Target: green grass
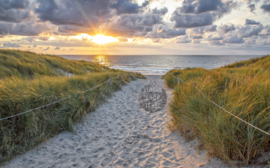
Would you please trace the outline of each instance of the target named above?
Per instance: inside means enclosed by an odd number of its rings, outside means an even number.
[[[269,151],[270,147],[270,136],[263,133],[251,127],[235,118],[213,104],[205,98],[194,88],[193,83],[205,94],[212,100],[237,116],[265,131],[270,133],[270,56],[263,57],[240,62],[217,69],[212,70],[208,70],[196,68],[190,68],[182,70],[173,70],[169,72],[164,76],[167,86],[174,88],[174,94],[172,102],[170,104],[170,113],[173,119],[170,128],[177,128],[187,137],[192,139],[196,137],[208,152],[209,156],[216,156],[223,159],[232,165],[237,161],[237,163],[246,165],[255,162],[262,151]],[[178,85],[175,77],[179,77],[186,82]]]
[[[127,76],[127,72],[107,68],[98,64],[85,61],[78,61],[68,60],[60,57],[48,55],[39,55],[34,53],[10,50],[0,50],[0,118],[4,118],[13,115],[38,107],[57,101],[63,98],[70,97],[69,99],[63,101],[41,109],[6,120],[0,122],[0,165],[11,159],[18,154],[22,154],[61,132],[66,130],[73,131],[73,123],[81,119],[84,115],[98,107],[114,91],[119,90],[124,83],[119,80],[119,75],[122,74],[122,80],[128,82],[137,78],[145,78],[141,74],[129,72],[130,78]],[[112,86],[105,84],[98,88],[85,93],[83,91],[87,90],[104,82],[113,77],[118,77],[113,80]],[[65,72],[71,73],[75,76],[69,77],[64,75]]]

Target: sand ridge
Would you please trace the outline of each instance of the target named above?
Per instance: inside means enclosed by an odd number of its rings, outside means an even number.
[[[142,167],[181,167],[185,168],[202,167],[228,167],[217,159],[210,159],[210,163],[205,152],[198,153],[193,147],[194,144],[185,142],[181,136],[176,132],[171,132],[167,129],[168,117],[168,105],[173,93],[172,89],[165,88],[164,81],[159,79],[151,79],[149,80],[139,80],[131,82],[128,86],[123,86],[121,91],[115,92],[111,98],[94,112],[90,113],[80,122],[75,125],[76,134],[68,132],[64,132],[44,143],[35,149],[15,158],[8,164],[4,167],[11,168],[18,167],[39,168],[51,168],[86,167],[90,168],[103,167],[133,167],[137,168]],[[164,88],[168,98],[166,106],[162,110],[155,112],[147,112],[140,107],[139,96],[141,89],[146,85],[150,85],[160,90]]]

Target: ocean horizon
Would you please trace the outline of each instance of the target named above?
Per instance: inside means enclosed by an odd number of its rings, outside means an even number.
[[[111,68],[117,69],[134,72],[138,72],[144,75],[164,75],[169,71],[173,69],[198,68],[213,69],[237,62],[254,58],[262,57],[258,55],[58,55],[64,58],[75,60],[83,60],[87,61],[96,62]]]

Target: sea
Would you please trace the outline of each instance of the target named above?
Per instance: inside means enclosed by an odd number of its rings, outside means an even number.
[[[198,67],[208,69],[213,69],[237,62],[254,58],[260,57],[261,56],[249,55],[190,55],[132,55],[60,55],[61,57],[69,59],[78,60],[83,60],[100,63],[111,68],[141,73],[145,75],[162,75],[166,73],[172,69],[178,69],[193,68]]]

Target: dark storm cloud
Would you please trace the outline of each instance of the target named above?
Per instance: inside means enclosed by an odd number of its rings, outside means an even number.
[[[270,3],[268,4],[264,4],[261,6],[261,10],[262,8],[264,12],[270,12]]]
[[[254,20],[250,19],[246,19],[245,24],[248,25],[259,25],[260,23],[261,22],[257,22]]]
[[[0,21],[10,22],[14,22],[17,23],[22,21],[30,17],[30,12],[26,10],[30,2],[27,0],[1,0],[0,3]]]
[[[112,8],[116,9],[118,15],[125,14],[133,14],[137,13],[142,12],[143,8],[149,4],[149,2],[148,1],[144,2],[142,6],[140,6],[136,3],[132,3],[134,2],[131,0],[117,0],[117,2],[112,4],[111,5]]]
[[[263,30],[263,26],[262,25],[254,26],[248,25],[244,25],[246,26],[240,27],[238,30],[240,38],[241,37],[248,38],[248,37],[260,35],[258,34]]]
[[[229,35],[225,37],[222,41],[224,43],[244,43],[245,42],[243,38],[242,37],[238,37],[238,35]]]
[[[229,32],[235,30],[235,28],[234,24],[229,23],[224,25],[219,26],[219,29],[223,32],[221,33],[225,33],[224,34]]]
[[[35,12],[41,21],[49,21],[54,24],[59,25],[73,25],[89,27],[96,27],[105,22],[112,17],[112,10],[110,7],[110,0],[75,0],[77,1],[69,0],[57,0],[59,1],[51,0],[37,0],[39,3],[38,7],[35,10]]]

